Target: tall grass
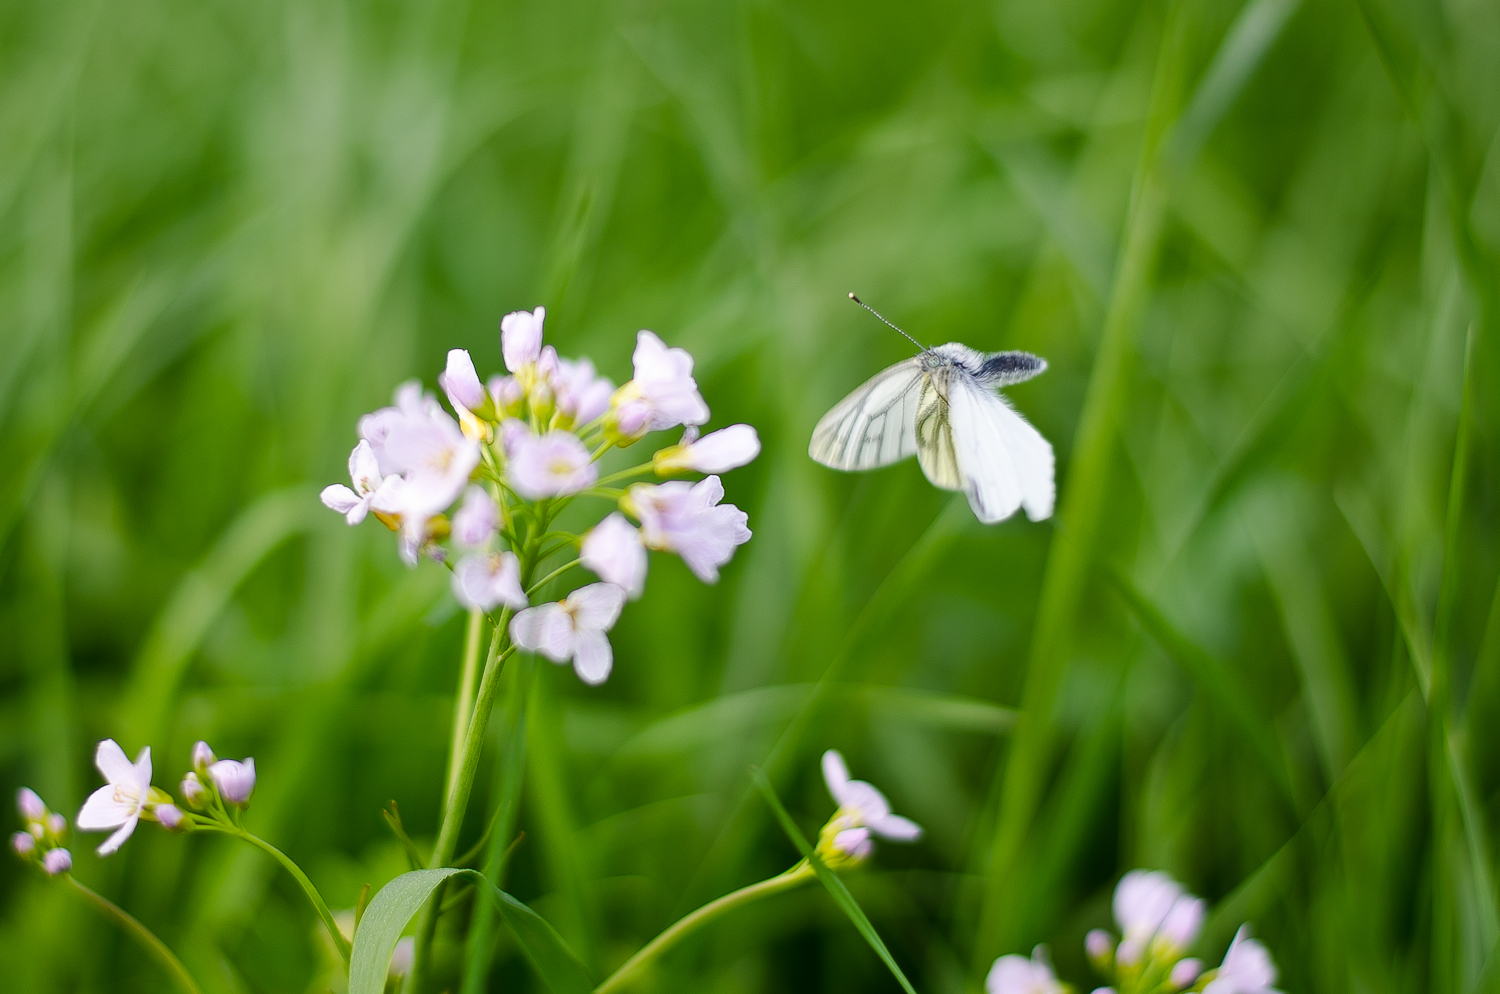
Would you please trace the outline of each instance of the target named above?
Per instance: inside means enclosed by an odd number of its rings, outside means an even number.
[[[600,977],[683,913],[797,859],[746,770],[759,765],[809,833],[831,811],[815,758],[832,746],[929,831],[919,847],[887,847],[848,884],[919,991],[971,991],[994,956],[1049,942],[1062,974],[1089,984],[1081,943],[1124,869],[1162,867],[1214,902],[1199,952],[1214,959],[1246,919],[1275,953],[1287,991],[1464,993],[1500,989],[1495,849],[1500,803],[1500,463],[1500,6],[1473,0],[1059,0],[1053,3],[423,3],[17,0],[0,8],[0,784],[28,784],[68,813],[93,789],[92,741],[153,746],[159,770],[185,769],[194,739],[256,759],[262,779],[248,821],[299,861],[337,907],[407,868],[379,811],[392,798],[421,845],[435,835],[464,626],[439,567],[405,570],[382,529],[350,530],[316,503],[317,487],[341,477],[355,418],[460,345],[497,368],[499,315],[544,302],[551,338],[621,379],[637,327],[693,350],[716,424],[755,423],[766,453],[732,482],[756,536],[713,588],[659,557],[646,598],[615,630],[615,675],[593,690],[553,666],[507,680],[460,849],[471,846],[518,772],[495,761],[524,747],[526,775],[507,887],[547,916]],[[1012,397],[1058,448],[1062,501],[1055,521],[982,527],[909,464],[858,477],[829,473],[804,455],[817,416],[907,345],[843,299],[853,289],[924,341],[1037,351],[1052,368]],[[219,840],[144,832],[108,861],[77,840],[75,873],[161,934],[214,994],[328,990],[338,969],[297,889],[263,856]],[[654,989],[734,992],[899,989],[825,893],[804,888],[698,934],[659,963]],[[2,986],[19,991],[156,991],[157,966],[65,890],[3,860]],[[515,946],[500,939],[490,990],[540,989]],[[444,931],[438,957],[464,955]]]

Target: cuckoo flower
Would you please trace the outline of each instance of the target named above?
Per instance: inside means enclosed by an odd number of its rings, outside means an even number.
[[[42,859],[42,866],[46,873],[52,876],[56,876],[70,871],[72,867],[72,859],[69,850],[62,848],[56,848],[47,852]]]
[[[1064,994],[1068,989],[1057,980],[1045,947],[1038,945],[1030,958],[1014,954],[1003,956],[996,960],[986,978],[985,987],[987,994]]]
[[[11,840],[13,850],[20,856],[29,857],[35,852],[36,846],[35,838],[27,832],[17,832],[12,835]]]
[[[428,508],[434,514],[446,509],[463,490],[480,458],[479,443],[464,435],[456,421],[429,399],[421,404],[418,411],[393,421],[385,435],[381,465],[405,476],[408,485],[403,499],[408,506]]]
[[[874,851],[872,835],[895,841],[915,841],[923,834],[920,826],[891,812],[889,803],[881,792],[868,783],[850,779],[845,763],[838,752],[830,750],[823,755],[822,768],[830,792],[840,807],[821,831],[817,849],[820,857],[833,868],[861,861]]]
[[[39,796],[29,788],[22,787],[17,792],[17,804],[18,810],[24,820],[29,823],[44,824],[48,814],[48,810],[45,804]]]
[[[1113,901],[1114,915],[1124,934],[1116,954],[1119,962],[1126,967],[1135,964],[1145,954],[1158,951],[1167,956],[1177,956],[1191,944],[1202,926],[1204,906],[1201,900],[1185,892],[1177,882],[1163,872],[1136,870],[1126,874],[1117,887]]]
[[[357,525],[363,521],[383,481],[376,456],[369,442],[363,438],[351,453],[347,464],[354,489],[338,484],[330,485],[321,492],[321,500],[328,507],[344,515],[349,525]]]
[[[593,364],[586,357],[575,361],[561,358],[550,378],[557,411],[565,417],[567,425],[582,425],[590,423],[607,411],[615,388],[610,380],[596,374]]]
[[[598,684],[607,679],[612,667],[612,650],[606,635],[621,613],[626,597],[624,589],[609,583],[595,583],[577,589],[561,602],[545,604],[519,612],[511,622],[511,638],[522,648],[539,653],[559,665],[571,660],[578,675],[585,683]]]
[[[633,355],[634,378],[617,391],[611,401],[611,419],[615,433],[623,441],[633,441],[650,431],[661,430],[678,425],[701,425],[709,419],[709,409],[699,393],[692,373],[694,360],[688,352],[680,348],[669,348],[652,332],[643,330],[638,333],[637,346]]]
[[[653,457],[653,467],[658,474],[683,471],[707,473],[721,473],[746,465],[757,457],[761,448],[757,433],[751,425],[737,424],[697,439],[695,429],[690,427],[679,444],[661,450]]]
[[[498,507],[489,493],[482,486],[472,485],[466,490],[463,504],[452,520],[452,536],[459,544],[473,548],[481,547],[487,543],[496,530],[498,522]]]
[[[525,391],[518,379],[514,376],[494,376],[489,379],[487,386],[497,408],[498,416],[518,417],[522,413]]]
[[[248,803],[256,783],[256,772],[253,758],[248,758],[243,761],[221,760],[212,764],[208,770],[210,779],[222,800],[226,803],[235,806],[244,806]]]
[[[491,431],[485,419],[494,415],[493,406],[478,376],[469,353],[461,349],[449,350],[445,372],[439,375],[438,380],[457,416],[465,437],[487,442],[491,436]]]
[[[377,459],[381,475],[390,475],[401,471],[386,456],[386,442],[392,430],[399,424],[409,419],[419,419],[429,416],[431,408],[436,406],[435,401],[424,397],[421,382],[413,380],[401,383],[394,392],[395,405],[379,409],[360,418],[358,422],[358,432],[362,440],[367,441]]]
[[[463,607],[487,612],[502,604],[514,608],[524,608],[528,602],[520,583],[520,567],[518,559],[514,553],[506,551],[497,553],[474,553],[464,557],[455,566],[452,581],[453,594]]]
[[[566,431],[554,430],[540,436],[527,432],[507,432],[508,461],[507,476],[513,488],[523,497],[533,500],[576,493],[590,487],[597,478],[597,468],[591,460],[589,451],[577,437]]]
[[[1203,994],[1278,994],[1272,986],[1277,978],[1277,970],[1265,946],[1250,936],[1248,925],[1242,925],[1236,934],[1220,967],[1211,974],[1211,978],[1204,988]]]
[[[545,308],[538,306],[533,312],[519,311],[505,315],[501,323],[501,348],[506,368],[512,373],[521,373],[536,363],[541,354]]]
[[[619,513],[612,513],[586,535],[582,541],[580,558],[582,565],[606,581],[624,589],[631,600],[639,597],[643,590],[647,571],[647,554],[640,532]]]
[[[658,485],[638,484],[631,487],[620,505],[640,521],[645,545],[649,548],[677,553],[702,581],[713,584],[718,578],[718,568],[729,561],[736,547],[748,541],[752,534],[747,525],[748,516],[734,505],[720,504],[724,491],[719,477],[711,476],[696,483],[674,481]]]
[[[152,802],[151,791],[152,764],[149,747],[143,748],[133,765],[112,738],[99,742],[96,752],[96,766],[109,783],[95,791],[87,800],[76,819],[77,828],[84,831],[117,830],[96,849],[101,856],[111,855],[130,837],[143,814],[147,813]]]

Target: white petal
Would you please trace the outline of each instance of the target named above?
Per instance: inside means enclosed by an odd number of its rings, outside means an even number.
[[[447,356],[447,364],[441,383],[451,402],[466,409],[473,410],[482,406],[485,398],[484,388],[480,381],[469,353],[462,349],[452,349]]]
[[[104,777],[112,784],[132,784],[136,781],[134,768],[119,745],[112,739],[106,739],[99,743],[96,750],[96,766]]]
[[[612,648],[606,636],[602,631],[585,629],[576,632],[574,639],[574,668],[579,677],[587,684],[596,685],[604,682],[610,674],[612,667]]]
[[[130,818],[115,832],[104,841],[96,850],[100,856],[107,856],[117,851],[130,836],[133,832],[139,820],[139,816],[135,815]]]
[[[890,804],[882,793],[871,784],[858,780],[851,780],[845,787],[841,804],[858,812],[864,824],[872,826],[891,814]]]
[[[369,442],[362,438],[351,453],[348,463],[351,480],[359,495],[366,496],[378,488],[382,478],[376,456]]]
[[[619,512],[611,514],[585,536],[581,545],[580,559],[583,566],[597,574],[600,578],[623,588],[629,598],[637,598],[643,590],[648,566],[646,552],[641,535]]]
[[[721,473],[746,465],[757,457],[761,448],[757,433],[751,425],[739,424],[714,432],[691,444],[684,454],[689,468],[703,473]]]
[[[907,842],[914,841],[920,838],[923,831],[920,826],[906,818],[892,814],[888,814],[882,817],[869,822],[869,828],[878,835],[889,840]]]
[[[142,799],[145,799],[145,790],[149,788],[153,773],[150,747],[146,746],[141,750],[134,765],[135,781],[142,790]]]
[[[75,820],[76,827],[84,831],[97,831],[115,828],[129,819],[135,812],[136,806],[115,800],[115,786],[107,785],[96,790],[86,801]]]
[[[324,505],[342,514],[347,514],[356,507],[362,504],[362,498],[348,487],[341,484],[335,484],[324,488],[320,495],[320,499]]]
[[[626,599],[625,590],[611,583],[595,583],[576,589],[567,596],[566,603],[572,612],[574,625],[581,631],[609,631],[619,617]]]
[[[559,603],[550,603],[521,611],[512,619],[510,631],[513,641],[522,648],[539,653],[558,663],[566,662],[571,657],[573,638],[572,619]]]
[[[850,777],[845,763],[840,753],[834,750],[827,750],[822,758],[822,768],[826,783],[831,794],[837,804],[843,807],[846,788],[850,781]]]
[[[369,507],[369,500],[362,500],[345,514],[346,521],[350,526],[360,525],[367,515]]]
[[[513,373],[520,371],[523,367],[537,361],[540,356],[545,310],[542,306],[531,312],[521,311],[508,314],[502,319],[501,326],[502,351],[506,367]]]

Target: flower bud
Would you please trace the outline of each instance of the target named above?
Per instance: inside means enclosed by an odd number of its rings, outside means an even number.
[[[1202,962],[1194,957],[1182,960],[1175,964],[1170,973],[1169,982],[1173,988],[1181,990],[1191,986],[1202,972]]]
[[[59,837],[66,831],[67,825],[67,821],[65,817],[57,813],[50,813],[46,819],[46,829],[48,833],[55,837]]]
[[[47,808],[38,795],[30,789],[22,787],[17,794],[17,803],[20,814],[26,820],[30,822],[38,822],[43,820],[47,813]]]
[[[194,746],[192,754],[192,766],[200,778],[205,777],[207,770],[218,760],[206,741],[199,740]]]
[[[23,857],[31,856],[35,849],[35,841],[31,835],[25,832],[17,832],[11,838],[11,843],[14,850],[17,854]]]
[[[181,782],[180,790],[185,800],[190,807],[199,810],[206,808],[211,799],[210,791],[200,780],[196,772],[189,772]]]
[[[42,864],[44,871],[53,877],[70,871],[72,867],[72,860],[70,852],[66,849],[56,848],[47,852],[43,858]]]
[[[1085,935],[1085,949],[1090,961],[1097,966],[1105,965],[1112,959],[1115,947],[1114,937],[1108,931],[1101,929],[1092,929]]]
[[[163,828],[174,832],[181,829],[185,820],[185,814],[173,804],[159,804],[153,810],[154,815]]]
[[[256,781],[256,774],[253,758],[248,758],[242,762],[230,760],[217,761],[209,769],[209,775],[221,798],[228,804],[240,806],[247,804],[254,789]]]

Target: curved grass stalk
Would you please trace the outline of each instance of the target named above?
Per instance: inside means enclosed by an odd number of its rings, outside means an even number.
[[[80,882],[70,874],[66,876],[67,882],[97,908],[113,919],[137,940],[174,978],[183,989],[191,994],[202,994],[201,990],[183,964],[165,943],[136,918],[105,897]]]

